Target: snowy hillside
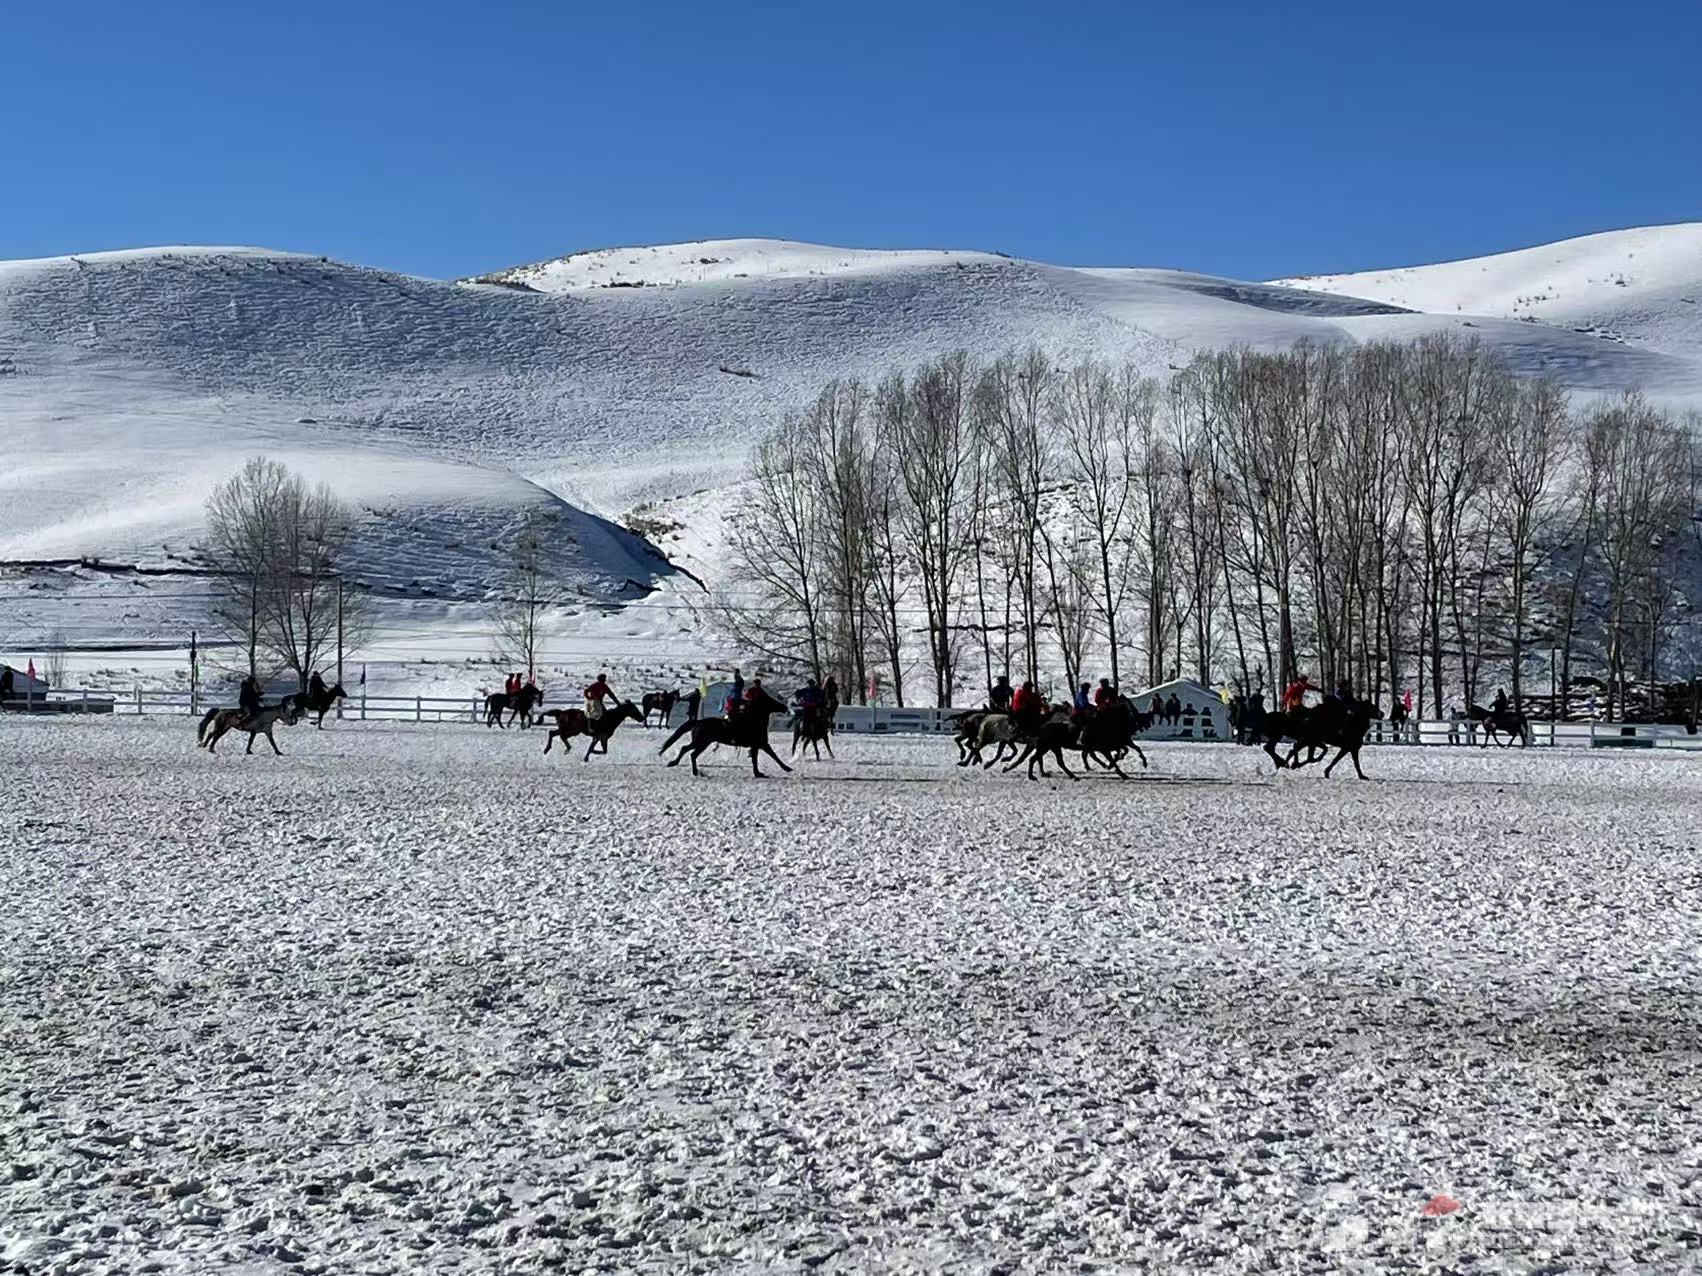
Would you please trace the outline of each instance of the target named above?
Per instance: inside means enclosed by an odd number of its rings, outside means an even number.
[[[617,626],[624,642],[680,642],[695,629],[700,587],[615,523],[637,514],[658,546],[693,574],[714,576],[719,513],[753,438],[835,375],[878,376],[960,346],[983,355],[1035,343],[1060,358],[1130,360],[1160,376],[1201,348],[1409,338],[1439,328],[1467,327],[1525,371],[1550,371],[1579,391],[1616,391],[1638,384],[1669,403],[1702,404],[1702,355],[1692,338],[1702,280],[1702,225],[1624,232],[1473,262],[1379,274],[1254,284],[1165,269],[1070,269],[975,252],[855,250],[759,239],[592,251],[451,284],[303,256],[242,248],[166,248],[0,264],[0,561],[95,557],[117,564],[183,564],[192,554],[208,489],[260,451],[325,480],[362,509],[371,529],[359,573],[417,625],[464,625],[501,575],[503,535],[533,507],[548,506],[571,531],[556,548],[571,592],[593,604],[615,604],[658,589]],[[159,637],[146,609],[80,626],[140,639]],[[25,637],[56,627],[50,582],[34,580]]]
[[[1278,285],[1376,300],[1412,310],[1504,317],[1552,324],[1694,357],[1702,340],[1702,222],[1606,232],[1482,258],[1372,272],[1304,277],[1273,281]]]

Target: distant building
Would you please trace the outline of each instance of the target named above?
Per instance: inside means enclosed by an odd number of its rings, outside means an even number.
[[[17,699],[44,698],[49,690],[49,683],[39,678],[31,678],[25,670],[1,664],[0,669],[11,673],[11,697]]]

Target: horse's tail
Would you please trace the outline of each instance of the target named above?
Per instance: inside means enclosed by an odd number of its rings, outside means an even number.
[[[201,720],[197,732],[197,740],[198,744],[203,742],[208,728],[220,710],[215,706],[207,711]]]
[[[664,754],[680,739],[693,729],[696,723],[692,721],[687,721],[674,731],[659,749],[659,753]]]

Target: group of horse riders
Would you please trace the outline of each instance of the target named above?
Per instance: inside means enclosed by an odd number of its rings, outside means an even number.
[[[262,688],[256,676],[251,673],[244,677],[239,685],[238,706],[244,720],[252,719],[262,711]],[[329,691],[319,671],[313,669],[308,678],[303,708],[316,706],[326,701]],[[300,701],[293,693],[282,699]]]

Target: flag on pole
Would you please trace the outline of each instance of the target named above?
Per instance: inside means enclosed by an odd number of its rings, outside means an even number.
[[[363,687],[366,685],[367,677],[366,666],[363,662],[359,681],[359,685]]]
[[[26,672],[27,677],[33,682],[35,679],[35,665],[34,667],[33,657],[29,659]]]

